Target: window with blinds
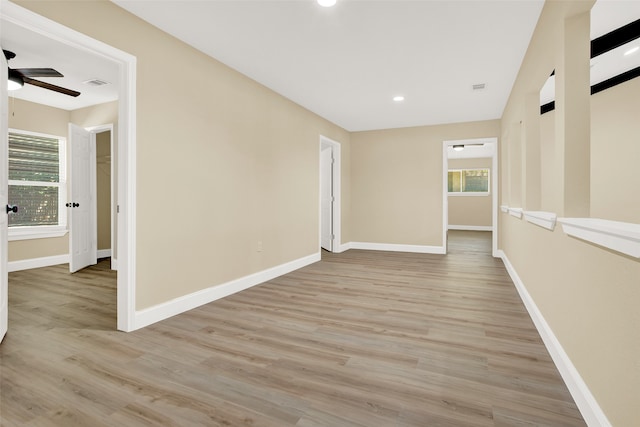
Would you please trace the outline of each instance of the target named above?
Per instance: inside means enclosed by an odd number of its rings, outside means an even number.
[[[19,131],[10,131],[8,140],[8,194],[10,204],[20,207],[17,213],[9,215],[9,227],[65,226],[61,212],[66,196],[65,167],[65,138],[36,134]]]

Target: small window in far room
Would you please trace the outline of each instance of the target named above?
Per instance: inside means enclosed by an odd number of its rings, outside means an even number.
[[[65,149],[66,139],[62,137],[19,131],[10,130],[8,141],[8,189],[9,203],[18,206],[18,212],[8,216],[9,240],[18,240],[28,238],[51,237],[57,234],[66,232],[66,212],[64,206],[66,200],[65,159],[66,161]]]
[[[448,170],[448,190],[449,194],[458,195],[470,195],[474,194],[481,195],[485,195],[489,194],[490,182],[489,183],[490,169],[460,169],[458,170]]]

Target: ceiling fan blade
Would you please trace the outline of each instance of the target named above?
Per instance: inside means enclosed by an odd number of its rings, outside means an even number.
[[[25,76],[23,79],[25,83],[37,86],[46,89],[58,92],[69,96],[76,97],[80,95],[80,92],[58,86],[48,83],[33,79]]]
[[[64,77],[61,73],[54,69],[50,68],[22,68],[13,70],[19,73],[25,77]]]

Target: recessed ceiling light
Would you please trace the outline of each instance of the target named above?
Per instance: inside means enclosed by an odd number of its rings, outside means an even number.
[[[336,4],[336,0],[317,0],[317,2],[320,6],[327,7],[331,7],[335,5]]]
[[[624,54],[626,56],[630,55],[637,52],[639,49],[640,51],[640,46],[636,46],[626,51]]]
[[[393,101],[398,102],[404,101],[404,96],[394,96],[393,99]]]

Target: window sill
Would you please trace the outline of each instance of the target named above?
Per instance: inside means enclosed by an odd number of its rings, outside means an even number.
[[[640,224],[622,222],[593,218],[558,218],[558,222],[562,224],[563,231],[570,236],[578,238],[636,258],[640,258]]]
[[[28,240],[33,239],[52,238],[61,237],[67,234],[68,230],[62,226],[42,226],[40,227],[10,227],[8,230],[8,241]]]
[[[483,196],[488,196],[492,195],[490,193],[472,192],[448,192],[448,196],[461,197],[470,196],[474,197]]]

